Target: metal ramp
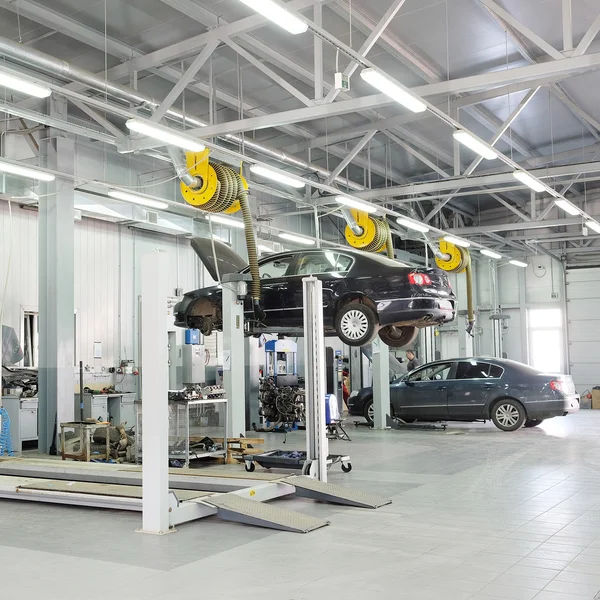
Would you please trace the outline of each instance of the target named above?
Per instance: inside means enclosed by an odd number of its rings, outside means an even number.
[[[315,479],[305,476],[292,476],[281,479],[279,482],[295,486],[295,496],[336,504],[375,509],[392,503],[389,499],[357,490],[350,489],[334,484],[321,482]]]
[[[314,517],[258,501],[254,501],[234,494],[223,494],[200,499],[196,501],[217,508],[217,516],[225,520],[279,530],[288,532],[307,533],[330,524],[330,522]]]

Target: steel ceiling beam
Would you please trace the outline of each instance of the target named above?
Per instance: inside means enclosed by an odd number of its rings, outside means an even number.
[[[582,72],[600,67],[600,53],[577,57],[565,58],[560,61],[538,64],[490,73],[466,77],[454,80],[412,88],[411,91],[418,96],[426,97],[439,94],[453,94],[482,89],[493,86],[532,80],[551,74]],[[269,114],[261,117],[240,120],[188,131],[188,135],[202,135],[207,137],[255,130],[343,115],[353,112],[377,108],[396,103],[386,94],[376,94],[350,100]]]
[[[338,177],[371,140],[374,136],[376,132],[370,132],[365,135],[351,150],[347,155],[331,173],[327,179],[325,183],[330,184]]]
[[[418,151],[409,144],[393,133],[389,131],[385,131],[386,135],[394,142],[403,148],[408,152],[441,176],[444,177],[449,177],[449,174],[433,162],[427,157]]]
[[[574,51],[572,56],[580,56],[586,53],[589,47],[596,37],[600,31],[600,13],[595,19]]]
[[[370,51],[379,40],[390,23],[394,18],[407,0],[393,0],[383,16],[377,24],[371,31],[363,44],[358,51],[360,55],[367,56]],[[344,75],[348,77],[352,76],[359,66],[359,62],[353,61],[344,69]],[[326,104],[334,101],[340,93],[341,90],[332,88],[325,99]],[[322,26],[322,23],[317,25]]]
[[[582,221],[580,216],[571,218],[543,221],[524,221],[516,223],[503,223],[463,228],[450,230],[450,233],[461,235],[471,235],[500,232],[528,230],[533,229],[544,229],[556,227],[575,225],[580,225]]]
[[[573,51],[574,46],[573,43],[573,27],[572,4],[571,0],[562,0],[562,7],[563,51],[568,52]]]
[[[551,57],[559,60],[564,59],[563,55],[546,41],[523,24],[492,0],[479,0],[487,9],[495,13],[504,21],[527,38],[543,51]]]

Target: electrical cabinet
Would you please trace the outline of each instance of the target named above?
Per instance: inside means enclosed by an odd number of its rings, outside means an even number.
[[[10,426],[12,446],[15,452],[22,452],[22,441],[34,441],[38,439],[38,398],[30,398],[22,399],[18,397],[8,396],[2,397],[2,405],[6,410],[10,419]]]

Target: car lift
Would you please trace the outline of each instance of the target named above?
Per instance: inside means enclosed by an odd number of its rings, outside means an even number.
[[[164,327],[164,310],[168,286],[166,253],[154,252],[142,257],[142,332],[144,343],[142,359],[143,429],[143,467],[15,458],[0,459],[0,498],[137,511],[142,511],[142,532],[160,535],[172,532],[177,525],[209,516],[286,531],[305,533],[329,524],[327,521],[264,502],[290,495],[341,505],[375,509],[390,503],[389,499],[327,483],[327,442],[325,427],[324,341],[322,323],[322,291],[320,281],[313,277],[304,279],[306,348],[307,372],[307,452],[310,476],[293,476],[213,468],[197,469],[169,469],[167,460],[168,420],[167,391],[168,387],[167,350]],[[230,282],[223,286],[236,295],[231,314],[224,322],[224,336],[230,335],[230,350],[243,347],[243,307],[237,297],[239,289]],[[242,377],[243,370],[232,364],[228,393],[240,389],[233,383]],[[232,397],[232,408],[240,405],[244,416],[243,386],[239,398]],[[230,357],[240,360],[233,351]]]

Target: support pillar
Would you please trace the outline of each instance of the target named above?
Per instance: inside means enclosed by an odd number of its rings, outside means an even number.
[[[390,397],[389,354],[389,347],[384,344],[378,336],[372,343],[373,399],[374,416],[373,421],[375,429],[384,429],[388,426],[386,421],[390,411]]]
[[[168,457],[169,422],[168,393],[169,376],[168,369],[168,335],[166,326],[168,286],[168,258],[165,252],[156,251],[142,256],[141,289],[141,339],[142,343],[141,372],[143,405],[142,410],[142,434],[143,476],[142,483],[143,505],[143,519],[142,532],[161,535],[169,532],[169,490]]]
[[[228,437],[238,437],[246,435],[246,407],[245,364],[244,321],[244,299],[247,289],[247,281],[252,280],[250,275],[234,274],[223,275],[222,282],[223,343],[223,378],[228,400]]]
[[[326,430],[325,398],[326,394],[325,367],[325,346],[323,322],[323,305],[322,282],[314,277],[303,278],[304,333],[305,357],[305,387],[306,421],[307,461],[309,468],[308,474],[323,482],[327,482],[327,459],[329,454]]]
[[[58,178],[43,187],[39,203],[39,231],[38,240],[39,275],[38,296],[40,337],[39,342],[39,452],[45,454],[55,450],[59,438],[55,434],[57,423],[74,421],[74,194],[72,181]],[[75,142],[63,132],[51,128],[47,139],[40,145],[48,168],[69,174],[75,174]],[[50,97],[49,102],[49,115],[67,121],[67,103],[65,98]]]
[[[420,358],[423,364],[432,362],[436,360],[435,351],[435,327],[426,327],[421,330],[421,341],[422,343],[421,347],[422,351]]]

